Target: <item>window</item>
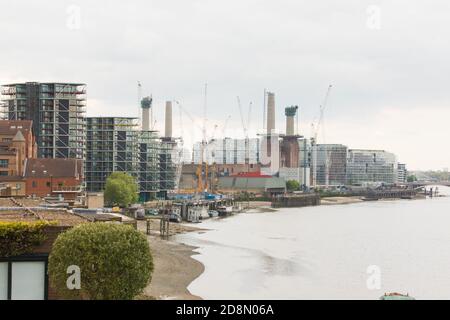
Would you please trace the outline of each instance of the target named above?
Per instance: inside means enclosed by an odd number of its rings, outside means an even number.
[[[45,262],[37,261],[33,261],[31,262],[12,262],[11,285],[11,300],[44,300],[45,294]]]
[[[0,259],[0,300],[42,300],[47,299],[48,292],[48,288],[47,284],[48,280],[47,273],[47,255],[32,255],[15,258]]]
[[[51,187],[51,183],[50,182],[46,182],[46,186],[49,187]]]
[[[8,262],[0,262],[0,300],[7,300],[8,298]]]
[[[0,168],[8,168],[9,162],[9,160],[7,159],[0,159]]]
[[[0,176],[8,176],[8,171],[0,171]]]
[[[37,187],[37,182],[36,181],[32,181],[32,187],[35,188]]]

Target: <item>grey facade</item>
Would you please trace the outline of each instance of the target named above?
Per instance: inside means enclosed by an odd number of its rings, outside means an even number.
[[[392,153],[387,152],[383,150],[368,150],[354,149],[348,151],[347,172],[347,180],[348,184],[361,184],[369,182],[380,182],[392,184],[397,182],[397,168],[398,164],[396,156]]]
[[[48,83],[29,82],[25,83],[2,85],[3,118],[10,120],[33,120],[33,130],[36,137],[38,148],[38,157],[49,158],[70,158],[85,159],[85,144],[86,134],[85,130],[86,88],[85,84],[71,83]]]
[[[317,185],[324,185],[333,186],[344,185],[346,184],[347,160],[347,146],[339,144],[318,144],[314,147],[317,148],[317,174]]]
[[[403,164],[399,163],[397,167],[397,183],[403,184],[407,183],[407,178],[408,174],[407,169],[405,164]]]

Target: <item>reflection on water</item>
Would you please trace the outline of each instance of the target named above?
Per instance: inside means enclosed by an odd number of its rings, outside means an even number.
[[[202,226],[212,230],[201,234],[190,234],[178,236],[179,240],[199,247],[196,258],[206,266],[205,272],[190,285],[189,289],[193,294],[210,299],[376,299],[384,293],[393,291],[409,293],[418,299],[442,298],[450,300],[450,198],[433,198],[435,199],[384,201],[346,205],[282,209],[275,213],[242,214],[229,218],[204,222]],[[373,290],[367,289],[368,267],[375,265],[381,269],[381,288]],[[450,194],[450,188],[439,187],[440,192]]]

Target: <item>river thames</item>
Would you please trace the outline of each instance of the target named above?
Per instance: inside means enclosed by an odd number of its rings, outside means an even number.
[[[429,199],[367,202],[353,204],[281,209],[275,212],[261,213],[246,213],[223,219],[213,219],[202,223],[201,227],[211,231],[179,235],[176,240],[197,247],[195,258],[205,265],[205,272],[190,284],[188,291],[205,299],[377,299],[386,292],[408,293],[417,299],[450,299],[450,197]],[[440,187],[440,193],[450,195],[450,188]]]

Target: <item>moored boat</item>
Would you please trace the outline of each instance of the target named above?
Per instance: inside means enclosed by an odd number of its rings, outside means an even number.
[[[219,216],[219,212],[215,210],[209,210],[208,213],[209,217],[214,218],[212,217],[217,217]]]
[[[217,213],[218,211],[219,216],[224,216],[231,215],[233,211],[233,207],[231,206],[221,206],[217,208]]]
[[[415,298],[410,296],[409,296],[408,292],[406,295],[394,292],[395,293],[385,293],[381,298],[380,296],[380,300],[415,300]]]

